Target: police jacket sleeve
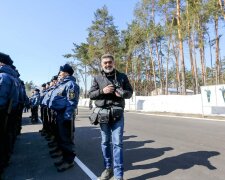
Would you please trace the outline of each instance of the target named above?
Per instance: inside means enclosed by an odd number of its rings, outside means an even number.
[[[122,98],[127,99],[131,98],[133,93],[133,89],[129,81],[127,76],[124,74],[123,90],[123,93]]]
[[[96,77],[94,77],[91,88],[90,89],[88,95],[89,93],[89,98],[92,100],[102,99],[100,98],[103,97],[103,89],[100,89],[99,85],[96,79]]]
[[[64,115],[64,119],[67,120],[72,120],[73,118],[75,107],[76,109],[78,104],[79,98],[79,86],[75,84],[70,84],[67,88],[66,90],[67,94],[67,102],[65,111]]]
[[[40,102],[40,95],[36,95],[34,102],[34,105],[32,106],[38,106]]]
[[[37,106],[38,97],[36,95],[33,99],[32,105],[33,107]]]

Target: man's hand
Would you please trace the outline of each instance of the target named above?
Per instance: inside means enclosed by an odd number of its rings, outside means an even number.
[[[114,87],[112,84],[109,85],[103,88],[103,92],[104,94],[108,94],[113,93],[115,88]]]
[[[115,92],[115,94],[117,97],[121,97],[121,95],[117,92]]]

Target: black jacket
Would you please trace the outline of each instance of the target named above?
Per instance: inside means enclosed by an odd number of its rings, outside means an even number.
[[[122,107],[124,108],[125,106],[125,100],[123,99],[128,99],[132,96],[133,92],[132,86],[131,86],[127,77],[124,73],[121,73],[116,70],[114,70],[111,74],[109,73],[104,73],[102,70],[101,74],[98,75],[94,77],[92,85],[89,92],[89,96],[91,100],[95,100],[95,105],[98,107],[111,107],[112,105]],[[123,97],[118,97],[114,94],[116,93],[110,94],[104,94],[103,92],[103,88],[110,84],[112,84],[118,88],[123,91],[122,96]]]

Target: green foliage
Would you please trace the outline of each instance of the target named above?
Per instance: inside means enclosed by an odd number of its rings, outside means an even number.
[[[92,23],[88,29],[87,41],[79,44],[73,44],[72,53],[64,55],[67,58],[73,58],[74,69],[79,72],[77,76],[81,76],[84,82],[84,78],[82,75],[86,74],[93,75],[98,73],[100,69],[100,58],[105,53],[110,53],[114,55],[116,62],[116,68],[121,71],[126,72],[132,84],[139,95],[147,94],[155,88],[159,87],[164,88],[166,79],[167,79],[169,87],[178,87],[177,73],[183,79],[184,69],[186,80],[186,88],[191,89],[195,86],[193,79],[197,78],[199,86],[204,84],[201,74],[205,74],[198,68],[197,77],[193,77],[191,70],[186,68],[185,64],[189,63],[189,58],[185,59],[185,63],[181,64],[179,48],[176,50],[179,41],[177,28],[181,28],[181,39],[182,43],[187,44],[192,38],[193,44],[191,50],[193,54],[199,50],[205,48],[208,28],[211,22],[214,22],[215,17],[221,17],[224,13],[218,3],[218,0],[181,0],[180,7],[181,16],[179,19],[182,24],[178,27],[177,6],[177,0],[140,0],[137,4],[134,10],[134,17],[132,22],[127,25],[127,28],[119,32],[113,21],[113,16],[110,15],[106,6],[96,10]],[[206,67],[205,70],[207,84],[213,84],[215,77],[215,67],[210,68]],[[222,74],[224,74],[225,65],[224,60],[220,63]],[[179,64],[173,64],[175,57],[174,51],[177,51],[175,56],[179,59]],[[176,66],[183,71],[178,73]],[[168,60],[168,70],[166,63]],[[212,43],[211,47],[216,46]],[[206,62],[200,62],[203,64]],[[188,50],[185,54],[189,52]]]
[[[116,55],[119,51],[119,33],[116,27],[113,22],[113,17],[109,15],[108,9],[105,5],[102,9],[97,9],[97,10],[94,15],[94,21],[92,21],[92,25],[88,29],[89,34],[88,35],[87,41],[89,45],[88,48],[88,53],[89,59],[93,65],[94,63],[96,68],[97,65],[99,70],[100,68],[100,58],[103,54],[108,53],[110,53]]]
[[[36,86],[32,81],[28,82],[25,82],[25,87],[26,93],[29,97],[30,96],[32,91]]]

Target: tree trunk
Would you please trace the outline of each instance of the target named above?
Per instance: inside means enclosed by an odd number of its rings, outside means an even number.
[[[177,90],[177,94],[180,94],[178,92],[181,86],[180,77],[179,63],[179,59],[178,56],[179,56],[177,52],[176,53],[176,48],[174,44],[174,42],[171,44],[173,44],[174,58],[175,56],[176,64],[176,82]]]
[[[195,72],[193,60],[193,53],[192,55],[193,51],[192,48],[193,48],[193,44],[191,36],[191,28],[189,16],[189,5],[187,0],[187,19],[188,23],[187,21],[188,29],[187,28],[188,32],[188,42],[189,48],[190,62],[191,66],[192,78],[192,83],[194,94],[196,94],[196,89],[195,84],[196,86],[195,81],[196,81],[195,76]]]
[[[138,56],[138,58],[137,58],[137,79],[136,79],[139,82],[141,81],[141,68],[142,68],[142,65],[141,65],[141,56]],[[139,87],[141,87],[139,86]],[[140,88],[139,89],[140,89]]]
[[[218,16],[215,16],[214,22],[215,24],[215,28],[216,44],[216,50],[215,48],[216,52],[215,52],[216,54],[216,84],[219,84],[220,82],[220,68],[219,53],[219,42],[218,27]]]
[[[194,64],[193,55],[192,51],[193,53],[193,47],[192,49],[193,45],[192,40],[190,36],[191,36],[190,31],[189,34],[188,41],[189,49],[190,61],[191,65],[192,79],[192,85],[194,93],[195,95],[196,93],[196,80],[195,71]]]
[[[168,68],[169,64],[170,54],[170,49],[171,39],[172,33],[169,38],[168,45],[167,57],[166,62],[166,85],[164,86],[166,86],[165,90],[165,94],[168,95],[168,70],[169,66]]]
[[[182,94],[185,95],[186,93],[186,84],[185,69],[184,53],[183,50],[183,40],[182,36],[181,23],[180,6],[180,0],[176,0],[177,4],[177,16],[178,32],[179,46],[180,56],[181,66],[181,70],[182,84],[181,82]]]
[[[147,59],[145,51],[146,48],[143,48],[144,61],[145,71],[145,82],[143,83],[144,87],[143,89],[144,91],[144,95],[147,96],[148,92],[148,83],[149,85],[148,78],[149,74],[148,73],[148,66]]]
[[[150,44],[150,43],[149,39],[147,42],[150,54],[150,61],[149,61],[150,63],[150,67],[152,67],[153,74],[154,88],[156,92],[156,94],[158,94],[157,89],[156,79],[155,66],[153,56],[153,50]]]
[[[202,80],[204,87],[206,84],[206,77],[205,68],[204,53],[204,47],[205,46],[201,45],[202,47],[199,48],[200,55],[201,65],[202,76]]]
[[[156,52],[158,63],[158,71],[160,84],[161,94],[163,93],[162,76],[161,78],[162,75],[161,74],[161,63],[159,53],[158,45],[156,41],[156,37],[155,39]]]
[[[195,40],[195,35],[193,31],[192,36],[192,40],[194,49],[193,47],[193,56],[194,54],[193,59],[193,64],[194,68],[195,78],[196,82],[195,80],[196,85],[195,83],[196,91],[197,95],[199,93],[199,89],[198,76],[197,67],[196,58],[195,43],[194,38]],[[194,23],[195,25],[195,21],[194,19]]]
[[[220,6],[221,12],[223,16],[223,17],[225,21],[225,17],[224,4],[225,2],[221,1],[223,0],[218,0],[218,2]]]

